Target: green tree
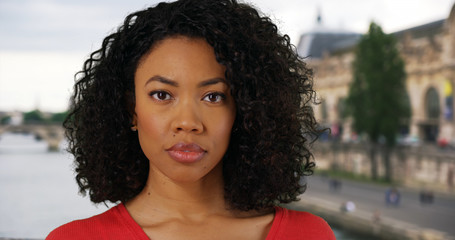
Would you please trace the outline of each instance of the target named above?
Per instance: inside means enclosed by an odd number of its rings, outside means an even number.
[[[34,110],[29,112],[24,113],[23,117],[24,123],[28,124],[33,123],[43,123],[45,120],[40,110]]]
[[[0,124],[5,125],[10,123],[11,121],[11,116],[5,116],[0,119]]]
[[[66,111],[64,112],[56,113],[52,114],[51,118],[50,119],[51,122],[56,123],[62,123],[68,114],[68,112]]]
[[[353,128],[359,133],[366,133],[371,143],[370,154],[372,166],[371,169],[372,179],[378,179],[376,154],[378,147],[378,143],[382,143],[382,149],[385,171],[385,179],[391,181],[390,151],[395,145],[397,135],[400,129],[410,117],[410,106],[405,84],[406,77],[404,61],[402,60],[396,47],[396,41],[393,35],[388,35],[383,32],[380,26],[373,22],[370,25],[368,33],[362,37],[355,51],[355,59],[353,63],[353,80],[350,86],[349,95],[346,102],[349,114],[353,117]]]

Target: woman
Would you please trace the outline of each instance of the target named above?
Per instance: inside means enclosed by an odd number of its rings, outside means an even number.
[[[253,7],[230,0],[215,1],[205,0],[182,0],[172,3],[161,3],[154,7],[129,15],[118,30],[104,39],[101,49],[93,53],[78,76],[70,114],[65,123],[71,151],[75,157],[77,180],[81,193],[89,193],[92,202],[97,203],[108,201],[119,204],[103,214],[66,224],[51,232],[47,239],[334,239],[331,229],[324,220],[308,213],[287,210],[276,205],[293,201],[306,189],[301,178],[311,174],[314,167],[306,138],[317,134],[315,120],[309,103],[313,98],[311,72],[297,56],[287,36],[281,36],[269,18],[260,16]]]

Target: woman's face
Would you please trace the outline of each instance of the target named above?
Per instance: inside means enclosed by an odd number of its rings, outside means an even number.
[[[181,37],[165,39],[154,46],[151,52],[143,57],[135,73],[135,93],[136,97],[135,120],[138,130],[139,141],[142,149],[150,162],[151,176],[158,175],[177,181],[182,181],[186,182],[199,180],[213,172],[221,173],[221,171],[212,171],[220,162],[228,147],[231,131],[235,117],[235,104],[225,77],[225,67],[216,61],[213,48],[204,40]]]

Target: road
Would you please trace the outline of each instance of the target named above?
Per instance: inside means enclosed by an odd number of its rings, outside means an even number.
[[[455,236],[455,196],[436,194],[432,204],[421,204],[419,200],[419,192],[411,189],[398,188],[401,196],[401,200],[399,206],[388,206],[385,202],[385,192],[389,187],[351,181],[345,180],[341,180],[342,184],[338,191],[331,190],[329,186],[329,179],[321,176],[312,176],[308,178],[308,186],[307,191],[300,197],[303,201],[307,195],[309,199],[320,199],[325,201],[329,201],[340,206],[347,201],[353,201],[356,207],[356,211],[362,211],[371,213],[371,217],[375,211],[379,211],[381,218],[386,218],[393,219],[412,224],[422,228],[429,228],[445,232],[452,236]]]

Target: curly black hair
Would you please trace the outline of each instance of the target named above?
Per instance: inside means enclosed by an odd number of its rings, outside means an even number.
[[[297,196],[305,191],[306,185],[300,179],[313,173],[314,164],[310,149],[311,137],[319,134],[311,105],[315,96],[312,79],[312,72],[297,54],[287,35],[280,34],[275,24],[252,7],[234,0],[181,0],[171,3],[160,3],[154,7],[130,14],[116,31],[105,38],[100,49],[92,53],[83,66],[83,70],[77,73],[70,113],[64,123],[69,141],[69,150],[75,157],[76,179],[82,194],[89,193],[92,202],[125,202],[136,196],[145,186],[149,170],[149,161],[141,150],[137,134],[130,130],[134,114],[135,99],[134,86],[134,74],[140,60],[155,44],[169,37],[181,36],[204,39],[214,48],[217,61],[226,67],[225,75],[236,103],[236,117],[231,135],[230,145],[223,159],[223,174],[225,185],[225,198],[232,208],[245,211],[253,209],[258,210],[297,200]]]

